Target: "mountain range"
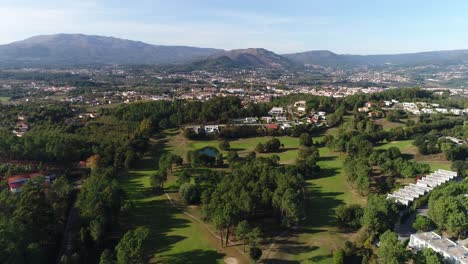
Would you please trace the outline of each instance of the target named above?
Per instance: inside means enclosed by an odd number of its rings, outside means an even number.
[[[433,51],[429,52],[383,55],[359,55],[337,54],[327,50],[321,50],[279,55],[275,53],[262,48],[241,49],[228,51],[220,49],[190,47],[184,46],[170,46],[154,45],[141,42],[109,37],[78,34],[57,34],[35,36],[24,40],[0,46],[0,66],[7,67],[66,66],[91,65],[128,64],[169,65],[173,67],[187,70],[200,69],[218,70],[263,68],[280,69],[292,68],[309,64],[322,66],[343,67],[351,67],[391,65],[404,65],[455,64],[468,63],[468,50]]]

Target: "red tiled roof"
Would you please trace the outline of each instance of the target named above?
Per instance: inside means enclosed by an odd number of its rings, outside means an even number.
[[[9,185],[10,189],[15,189],[19,188],[23,186],[23,183],[10,183]]]
[[[36,177],[42,175],[46,175],[43,173],[29,173],[25,174],[20,174],[14,175],[8,178],[7,180],[9,184],[17,181],[24,180]]]
[[[279,128],[277,124],[268,124],[264,126],[269,129],[274,129],[275,130]]]

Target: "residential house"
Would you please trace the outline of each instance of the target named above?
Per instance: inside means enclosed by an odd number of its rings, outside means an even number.
[[[450,112],[455,115],[462,115],[463,114],[463,110],[459,109],[450,109]]]
[[[276,124],[266,124],[265,127],[266,128],[270,130],[278,130],[279,128],[280,127]]]
[[[435,108],[435,112],[436,111],[443,114],[448,114],[448,109],[444,108]]]
[[[46,181],[46,182],[50,182],[54,180],[56,177],[55,175],[49,175],[46,173],[41,172],[37,172],[35,173],[19,174],[11,176],[7,180],[10,192],[21,192],[23,185],[29,180],[39,176],[44,176]]]
[[[259,118],[266,123],[272,123],[273,119],[273,117],[267,116]]]
[[[285,111],[283,107],[274,107],[267,113],[272,116],[277,116],[282,115],[286,112]]]
[[[362,108],[358,108],[358,112],[363,112],[365,113],[369,112],[369,108],[367,107],[360,107]]]
[[[255,117],[247,117],[244,119],[244,123],[249,124],[253,124],[257,123],[257,118]]]
[[[214,133],[218,133],[219,131],[219,126],[217,125],[205,125],[204,127],[205,133],[209,134]]]
[[[287,118],[282,116],[278,116],[275,118],[277,122],[287,122]]]

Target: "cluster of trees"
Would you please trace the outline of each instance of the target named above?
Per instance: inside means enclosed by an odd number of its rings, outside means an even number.
[[[418,148],[418,152],[423,155],[434,154],[441,152],[441,150],[439,144],[439,140],[438,136],[430,133],[423,135],[418,135],[414,137],[413,145],[414,145]]]
[[[347,230],[358,230],[355,242],[346,242],[345,247],[334,252],[334,263],[405,263],[398,261],[404,260],[409,256],[403,245],[399,243],[396,235],[390,231],[393,227],[399,216],[399,212],[397,206],[394,202],[387,200],[385,195],[369,195],[367,206],[363,208],[359,205],[355,204],[347,205],[342,205],[337,208],[336,215],[337,221],[339,226]],[[377,238],[381,241],[377,254],[373,254],[374,250],[373,244]],[[395,256],[393,252],[399,252]],[[404,255],[400,255],[403,251]],[[395,262],[395,258],[399,260]]]
[[[241,99],[237,97],[216,97],[206,102],[194,101],[180,101],[170,102],[164,101],[144,102],[126,105],[121,107],[114,112],[114,115],[124,120],[131,121],[139,121],[145,118],[150,118],[156,128],[168,128],[178,126],[182,124],[192,123],[217,122],[227,123],[229,119],[242,117],[266,115],[270,107],[265,104],[249,104],[245,109],[241,103]]]
[[[60,248],[60,243],[65,226],[67,214],[67,210],[70,202],[71,185],[63,175],[52,183],[46,183],[45,178],[39,177],[29,180],[23,187],[21,193],[14,194],[5,188],[0,194],[0,263],[45,263],[52,259],[55,259],[57,250]]]
[[[466,236],[468,228],[468,216],[466,212],[468,211],[468,204],[467,199],[464,195],[468,192],[468,181],[466,180],[456,183],[451,183],[436,189],[432,191],[429,200],[429,216],[439,230],[444,230],[453,237]]]
[[[386,119],[391,122],[400,122],[403,118],[407,117],[407,113],[402,110],[394,110],[386,112]]]
[[[279,139],[275,138],[273,138],[264,143],[259,142],[256,146],[255,149],[256,152],[260,153],[264,153],[279,152],[279,151],[282,146],[282,145]]]
[[[256,215],[275,215],[279,221],[286,226],[293,226],[299,221],[302,210],[302,189],[304,182],[303,177],[292,167],[279,166],[277,158],[254,158],[241,161],[231,164],[231,173],[220,178],[215,184],[213,190],[203,191],[201,196],[202,210],[205,219],[213,224],[221,232],[221,243],[225,245],[228,243],[232,227],[234,227],[240,222]]]
[[[379,166],[381,172],[388,176],[395,177],[402,177],[407,178],[428,173],[430,171],[430,167],[428,164],[411,161],[405,159],[397,147],[391,147],[386,150],[374,150],[369,157],[369,164],[373,166]]]

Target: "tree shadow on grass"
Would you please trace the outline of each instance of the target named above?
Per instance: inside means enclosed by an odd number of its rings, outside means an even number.
[[[178,253],[169,255],[162,257],[160,263],[175,264],[209,264],[214,263],[212,264],[218,263],[225,255],[212,250],[203,250],[197,249],[199,250],[194,250],[186,252]]]
[[[243,151],[247,149],[244,148],[231,148],[227,151]]]
[[[313,263],[328,259],[332,258],[333,256],[330,254],[326,254],[328,255],[319,255],[311,257],[310,259],[312,262]]]
[[[168,234],[173,230],[187,227],[190,225],[190,221],[176,216],[181,213],[176,207],[175,209],[165,197],[159,197],[155,195],[151,188],[144,185],[140,178],[145,176],[139,173],[130,173],[123,183],[129,199],[133,202],[133,207],[129,215],[123,219],[128,229],[136,228],[138,226],[144,226],[150,229],[150,235],[145,252],[149,257],[159,253],[171,250],[174,244],[187,238],[183,236],[173,235]]]
[[[261,263],[270,264],[298,264],[301,262],[292,260],[275,259],[268,259],[266,260],[265,260]]]
[[[329,226],[333,224],[335,220],[335,208],[344,202],[336,197],[344,193],[342,192],[323,192],[320,188],[313,186],[309,186],[307,190],[308,193],[305,202],[305,209],[306,217],[304,226],[317,228],[318,227]]]
[[[322,178],[326,178],[336,176],[338,173],[338,169],[336,168],[321,168],[319,172],[318,171],[318,176],[313,178],[319,179]]]
[[[176,217],[180,210],[171,206],[167,200],[154,200],[152,201],[137,202],[133,211],[131,223],[140,226],[145,226],[150,229],[151,233],[147,244],[149,245],[147,249],[148,256],[155,253],[159,253],[171,250],[174,244],[187,238],[183,236],[169,235],[168,233],[176,229],[189,227],[190,223],[188,220]]]
[[[320,156],[318,160],[319,162],[332,161],[336,160],[338,158],[335,156]]]

